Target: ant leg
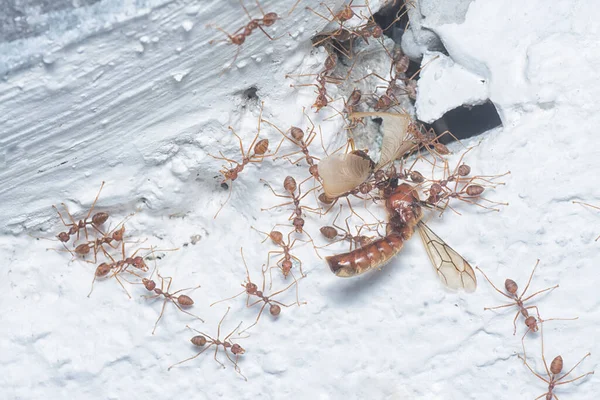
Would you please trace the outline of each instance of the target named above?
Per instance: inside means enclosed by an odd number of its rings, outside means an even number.
[[[162,307],[161,312],[157,320],[153,329],[152,334],[154,335],[156,329],[158,324],[162,317],[167,303],[167,299],[165,299]]]
[[[287,195],[288,196],[284,195],[277,194],[269,183],[263,179],[260,179],[261,182],[269,187],[269,188],[275,196],[285,198],[291,198],[291,196]],[[293,203],[291,202],[290,203],[286,203],[283,205],[287,205]]]
[[[485,307],[484,310],[492,310],[502,308],[513,306],[515,306],[517,305],[516,301],[515,303],[508,304],[492,307]]]
[[[115,278],[117,281],[121,286],[127,295],[130,300],[131,298],[131,296],[119,278],[117,274],[114,274]]]
[[[245,290],[233,296],[228,298],[217,301],[211,304],[210,303],[210,308],[211,307],[216,304],[226,301],[231,300],[247,292]]]
[[[588,353],[576,364],[566,373],[559,378],[558,379],[559,382],[561,380],[570,374],[576,367],[588,357],[592,354],[590,353]],[[575,380],[580,379],[585,376],[590,374],[591,373],[587,373],[577,378],[567,381],[559,383],[556,384],[563,384],[574,381]],[[591,372],[592,374],[594,373],[592,372]]]
[[[205,322],[203,319],[196,315],[191,313],[186,310],[183,309],[177,302],[172,300],[175,305],[180,311],[193,317],[200,320],[200,321]]]
[[[549,381],[534,371],[524,359],[519,355],[517,356],[524,361],[524,363],[531,372],[536,376],[548,384],[550,383]]]
[[[240,332],[238,333],[241,334],[247,331],[256,325],[257,325],[258,322],[267,304],[266,301],[261,308],[259,312],[255,322],[251,325]]]
[[[539,294],[543,293],[544,292],[553,290],[559,287],[558,283],[557,285],[539,291],[522,300],[522,301],[526,301],[534,297]]]
[[[230,199],[232,191],[233,183],[233,181],[231,181],[229,187],[229,192],[227,197],[224,203],[223,202],[213,218],[214,219],[216,219],[218,215]]]
[[[524,342],[524,340],[526,336],[531,330],[529,327],[523,336],[521,342],[522,340],[523,356],[523,360],[526,361],[526,352]]]
[[[196,355],[184,360],[172,365],[169,368],[168,366],[168,371],[173,367],[191,360],[196,358],[211,347],[214,343],[212,343],[207,346],[207,347],[203,349],[198,353]]]
[[[236,354],[236,360],[234,361],[229,355],[228,351],[226,349],[225,351],[226,357],[232,362],[234,366],[234,370],[239,374],[247,381],[247,378],[242,374],[240,369],[238,365],[237,364],[237,360],[238,356]]]
[[[60,212],[56,206],[54,205],[52,205],[52,206],[58,214],[63,224],[67,227],[71,227],[75,225],[77,225],[70,214],[68,214],[71,219],[73,223],[71,224],[67,224],[64,220]],[[64,207],[64,202],[63,205]]]
[[[242,323],[241,321],[236,327],[236,328],[231,331],[224,339],[224,341],[227,341],[233,334],[234,333],[239,329]]]
[[[88,213],[88,214],[84,220],[85,221],[89,218],[93,210],[101,192],[103,187],[105,183],[106,182],[102,181],[101,186],[93,203]]]
[[[476,265],[476,269],[480,271],[495,290],[504,296],[512,300],[513,298],[510,296],[503,292],[495,286],[485,273],[477,266]]]
[[[576,378],[566,381],[558,383],[556,383],[556,385],[560,385],[576,381],[585,377],[589,375],[593,375],[594,373],[594,371],[593,371],[586,373]]]
[[[516,335],[517,325],[516,327],[516,322],[519,316],[521,311],[520,310],[518,311],[517,312],[513,321],[514,329],[513,335]]]
[[[220,331],[223,320],[225,319],[228,314],[230,310],[230,308],[229,306],[226,312],[220,321],[218,325],[217,340],[219,340],[220,336]]]
[[[527,284],[521,295],[521,297],[524,296],[524,295],[528,289],[533,277],[535,271],[540,261],[538,258],[530,276]]]

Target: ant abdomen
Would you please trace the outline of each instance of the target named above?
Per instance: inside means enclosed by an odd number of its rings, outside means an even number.
[[[271,306],[270,304],[270,314],[274,316],[278,316],[279,315],[281,311],[281,307],[280,306],[276,304],[272,304]]]
[[[195,336],[191,339],[191,343],[195,345],[196,346],[202,347],[203,346],[207,343],[207,339],[203,336],[201,335],[197,335],[199,336]]]
[[[194,301],[189,296],[185,295],[182,295],[178,296],[177,300],[180,305],[186,306],[190,306],[194,304]]]

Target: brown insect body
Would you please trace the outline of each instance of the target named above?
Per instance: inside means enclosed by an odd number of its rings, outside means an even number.
[[[373,268],[381,267],[402,250],[404,242],[412,236],[418,223],[424,215],[418,201],[418,193],[408,184],[401,184],[386,198],[386,207],[390,217],[386,236],[367,245],[350,252],[328,257],[325,258],[332,272],[341,277],[349,277],[359,275]]]

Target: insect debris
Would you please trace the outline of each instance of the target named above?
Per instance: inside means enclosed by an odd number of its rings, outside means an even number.
[[[235,371],[247,381],[247,379],[241,372],[241,370],[238,365],[238,357],[246,352],[239,344],[229,341],[229,338],[238,330],[242,323],[241,321],[221,342],[220,335],[221,325],[228,314],[230,309],[229,306],[226,312],[218,324],[216,339],[207,334],[187,326],[187,328],[198,333],[200,335],[195,336],[190,340],[193,345],[199,347],[203,347],[203,349],[195,355],[182,361],[176,363],[167,368],[169,370],[176,366],[196,358],[215,344],[214,360],[224,369],[225,365],[217,359],[217,354],[220,347],[222,346],[226,356],[234,366]],[[229,352],[230,352],[235,356],[235,360],[230,357]],[[209,346],[204,347],[207,343]]]

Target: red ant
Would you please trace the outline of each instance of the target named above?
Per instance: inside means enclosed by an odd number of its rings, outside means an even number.
[[[242,323],[241,321],[237,327],[228,334],[222,341],[219,339],[221,326],[231,307],[228,307],[227,311],[218,324],[217,335],[216,340],[209,335],[187,326],[187,328],[201,334],[193,337],[190,341],[196,346],[200,347],[204,347],[199,353],[191,357],[172,365],[167,369],[169,370],[175,366],[186,362],[196,358],[209,348],[214,345],[216,346],[214,356],[215,361],[225,369],[225,365],[217,359],[217,354],[220,346],[223,347],[226,357],[233,363],[235,371],[239,373],[247,382],[247,378],[242,374],[238,364],[238,357],[246,352],[239,344],[230,342],[228,339],[238,330]],[[234,361],[230,356],[228,352],[229,350],[235,357]],[[210,344],[206,347],[204,346],[208,343]]]
[[[298,185],[293,177],[287,176],[284,181],[284,188],[290,195],[281,195],[276,193],[269,183],[262,179],[261,182],[268,186],[275,196],[285,198],[292,199],[292,201],[284,203],[264,209],[260,209],[263,211],[268,210],[282,206],[293,204],[295,208],[292,214],[289,218],[291,220],[293,217],[293,223],[295,231],[299,233],[306,233],[312,241],[312,239],[308,233],[303,230],[303,227],[305,222],[302,216],[304,210],[320,214],[320,209],[311,208],[306,206],[300,206],[300,201],[308,194],[316,188],[314,188],[309,190],[302,195],[300,187],[303,182],[299,185]],[[298,193],[296,195],[296,189],[298,189]]]
[[[592,354],[588,353],[567,372],[565,374],[558,376],[561,374],[563,367],[563,358],[559,355],[553,359],[549,368],[544,355],[543,326],[542,327],[541,337],[542,355],[542,359],[548,378],[548,380],[534,371],[524,358],[519,355],[518,357],[523,360],[528,369],[537,377],[548,384],[548,391],[545,393],[537,397],[536,400],[545,396],[546,400],[550,400],[553,398],[558,400],[557,396],[554,392],[555,387],[579,380],[589,375],[593,375],[595,371],[588,372],[575,378],[566,381],[562,381],[584,360]]]
[[[239,1],[246,14],[250,20],[250,22],[236,31],[232,34],[230,34],[220,27],[215,25],[214,27],[225,34],[228,38],[228,42],[237,46],[237,50],[233,60],[224,72],[234,64],[238,56],[241,49],[241,45],[245,42],[247,36],[250,36],[254,30],[259,29],[271,40],[276,40],[267,33],[263,28],[272,26],[280,17],[276,13],[272,12],[265,14],[258,1],[256,0],[257,5],[263,15],[263,18],[253,19],[241,0]],[[215,40],[210,40],[210,45],[218,41]]]
[[[268,139],[262,139],[256,142],[260,133],[260,127],[262,119],[263,104],[259,115],[258,126],[258,131],[251,144],[247,153],[244,150],[242,140],[238,134],[234,130],[230,125],[229,128],[239,141],[239,145],[242,157],[242,162],[240,163],[234,160],[225,157],[221,151],[219,151],[220,157],[209,154],[209,156],[219,160],[223,160],[236,165],[232,168],[228,169],[224,169],[220,171],[224,178],[222,184],[231,181],[231,184],[229,188],[229,194],[226,200],[221,206],[214,216],[215,220],[219,213],[230,198],[232,189],[232,184],[237,178],[247,164],[252,163],[258,163],[263,162],[264,158],[272,156],[276,154],[283,141],[283,138],[274,153],[267,154],[269,143]]]
[[[493,307],[487,307],[483,310],[491,310],[508,307],[517,306],[519,310],[517,312],[513,321],[514,329],[513,335],[516,335],[516,321],[520,314],[525,318],[529,329],[534,332],[538,331],[537,321],[531,319],[527,320],[530,316],[528,310],[531,309],[535,309],[539,316],[539,312],[536,306],[525,307],[524,303],[541,293],[553,290],[559,287],[558,284],[554,286],[538,291],[531,295],[523,299],[523,297],[527,291],[540,260],[538,259],[533,269],[525,288],[520,296],[517,294],[518,286],[515,281],[506,278],[505,287],[508,294],[503,292],[495,286],[483,271],[478,267],[476,267],[484,276],[496,291],[514,302],[511,303]]]
[[[495,202],[480,196],[484,191],[486,186],[493,188],[504,183],[492,181],[510,173],[510,171],[504,174],[495,176],[478,176],[468,177],[471,171],[471,167],[461,162],[463,158],[472,148],[472,146],[462,155],[456,167],[451,174],[445,160],[444,171],[445,178],[441,180],[434,180],[428,190],[428,197],[426,202],[432,205],[436,205],[443,201],[445,204],[441,209],[449,207],[455,212],[460,215],[458,211],[449,206],[450,199],[456,198],[467,203],[476,205],[482,208],[495,211],[500,209],[488,207],[477,201],[482,200],[497,205],[508,205],[508,203]],[[454,182],[454,188],[449,188],[449,184]]]
[[[370,237],[360,234],[362,230],[366,225],[362,225],[358,230],[357,235],[351,235],[348,221],[352,215],[350,215],[345,219],[346,229],[336,225],[336,221],[342,210],[343,207],[340,203],[340,210],[337,214],[332,224],[334,226],[324,226],[320,228],[320,231],[327,239],[334,240],[325,246],[328,246],[334,243],[346,240],[350,242],[350,250],[351,252],[353,247],[358,248],[363,247],[369,244],[373,241],[373,237]],[[381,225],[380,221],[375,225]],[[342,235],[339,231],[344,232]]]
[[[124,290],[129,298],[131,297],[118,276],[120,273],[125,272],[130,265],[139,270],[147,273],[148,268],[142,256],[135,256],[141,250],[153,250],[151,249],[143,249],[141,248],[137,250],[129,257],[126,256],[124,243],[122,243],[122,259],[115,261],[113,257],[102,248],[103,252],[112,262],[108,263],[104,262],[98,265],[95,271],[94,277],[88,297],[90,297],[93,291],[94,282],[97,278],[106,277],[111,271],[115,271],[112,274]]]
[[[119,224],[113,230],[106,233],[97,228],[96,229],[102,236],[93,240],[81,244],[75,247],[72,251],[65,246],[67,252],[71,253],[74,258],[78,256],[85,257],[93,250],[94,262],[86,261],[95,264],[97,261],[97,254],[102,249],[105,244],[115,249],[119,249],[111,242],[122,242],[124,239],[125,228],[124,223],[132,216],[128,216]],[[54,249],[53,250],[59,251],[65,251],[66,250]]]
[[[264,302],[258,314],[255,322],[240,332],[240,334],[245,332],[257,324],[266,306],[269,305],[269,313],[276,318],[281,312],[281,306],[285,307],[289,307],[295,304],[299,306],[302,304],[298,301],[297,280],[283,289],[273,293],[268,296],[265,295],[265,286],[266,280],[265,275],[266,269],[262,270],[263,279],[262,286],[262,290],[258,290],[257,285],[252,282],[250,276],[248,267],[243,254],[243,250],[241,248],[241,255],[246,269],[247,275],[246,282],[241,285],[244,289],[243,291],[229,298],[224,299],[211,304],[211,308],[215,304],[235,298],[243,294],[247,294],[246,305],[249,308],[261,302]],[[296,285],[296,302],[287,305],[272,298],[290,289],[294,285]],[[254,303],[250,304],[250,297],[253,296],[259,298]]]
[[[57,207],[55,205],[51,206],[55,209],[64,225],[69,228],[69,232],[60,232],[57,237],[61,242],[65,243],[69,242],[71,236],[77,234],[76,241],[79,240],[79,231],[83,228],[87,240],[88,236],[87,225],[91,225],[94,229],[98,230],[98,226],[99,226],[106,222],[109,217],[108,213],[100,212],[93,215],[91,221],[86,221],[91,215],[105,182],[103,181],[100,189],[88,213],[84,219],[77,222],[70,213],[65,203],[61,203],[65,210],[71,221],[71,225],[66,223]]]
[[[150,279],[144,278],[142,279],[142,283],[147,290],[156,293],[155,295],[147,296],[142,296],[151,299],[156,298],[162,295],[164,298],[162,309],[153,329],[152,333],[153,335],[163,315],[167,302],[170,301],[182,312],[200,320],[204,323],[203,319],[183,309],[182,307],[191,307],[194,303],[193,299],[186,295],[182,295],[176,296],[177,293],[188,290],[194,290],[200,287],[200,285],[191,288],[181,289],[169,294],[169,290],[173,279],[170,277],[163,278],[158,272],[157,275],[161,281],[161,285],[160,289],[156,287],[156,282]],[[164,289],[164,284],[165,280],[169,280],[166,289]]]
[[[275,159],[286,158],[291,164],[296,164],[304,158],[309,166],[309,173],[318,180],[318,168],[314,161],[319,161],[320,159],[309,154],[308,147],[316,137],[316,133],[313,122],[306,114],[304,108],[303,111],[311,123],[311,128],[306,140],[304,140],[304,131],[300,128],[292,126],[289,131],[289,136],[268,120],[261,120],[270,125],[280,132],[284,138],[289,140],[300,148],[301,150],[278,157]],[[295,161],[288,160],[288,157],[301,153],[305,154],[302,157]]]
[[[270,258],[272,254],[280,254],[284,255],[280,259],[276,261],[276,267],[280,268],[285,278],[290,274],[293,264],[293,260],[298,262],[300,273],[302,277],[306,276],[302,269],[302,263],[300,259],[291,254],[291,249],[297,241],[304,241],[297,238],[291,241],[291,236],[292,232],[288,233],[287,244],[283,241],[283,234],[278,231],[272,230],[271,233],[262,232],[251,226],[251,228],[262,234],[266,235],[266,237],[262,242],[270,238],[275,245],[281,247],[281,251],[272,251],[268,252],[268,256],[267,269],[276,268],[274,267],[269,267]]]

